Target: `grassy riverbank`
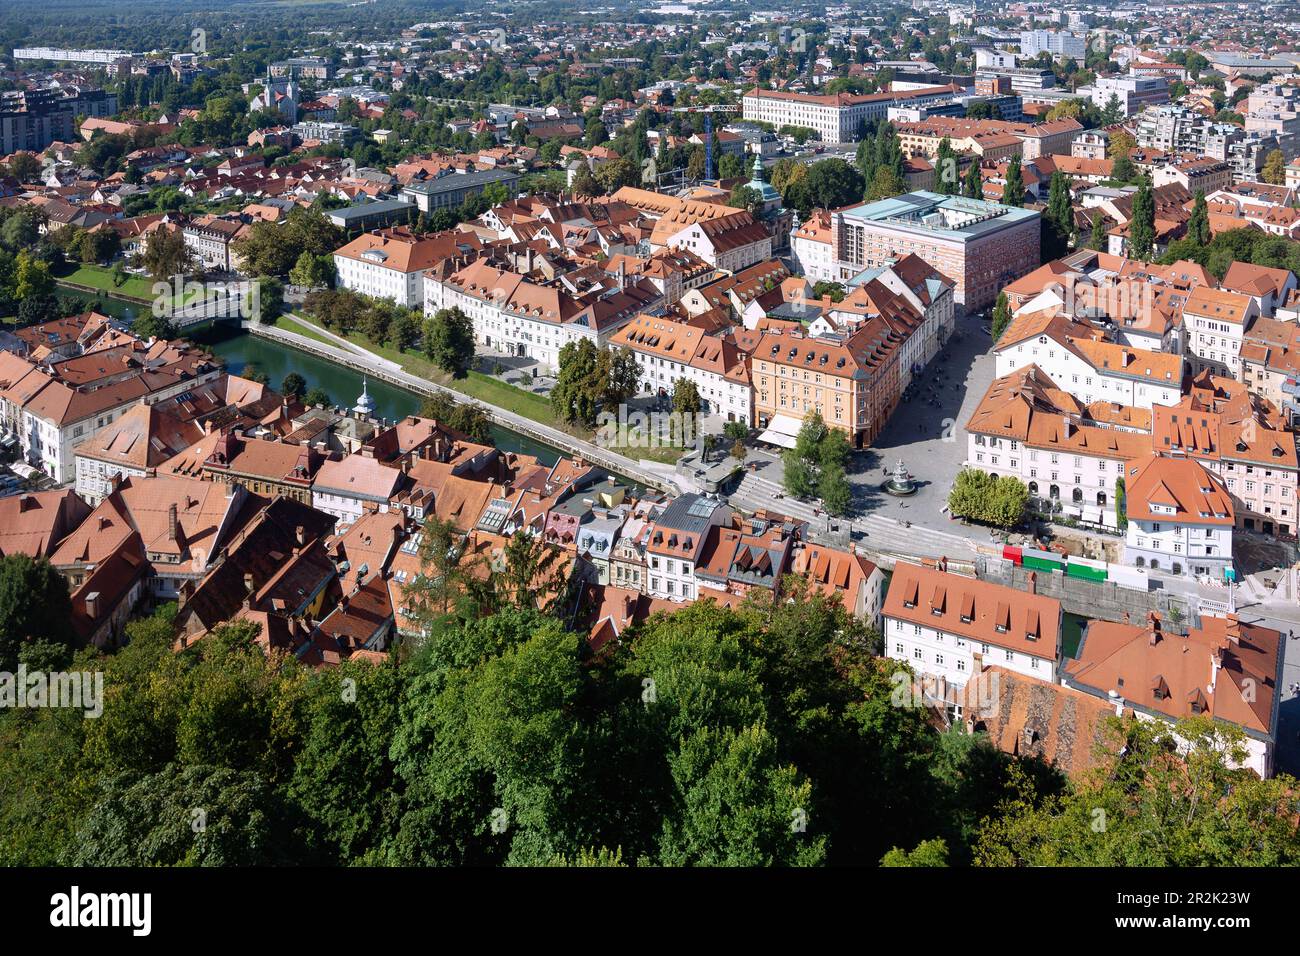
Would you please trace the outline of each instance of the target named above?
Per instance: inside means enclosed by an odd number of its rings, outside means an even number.
[[[438,368],[423,355],[410,350],[400,351],[388,345],[377,345],[357,330],[342,338],[400,366],[409,373],[454,390],[484,403],[493,405],[589,441],[592,434],[566,424],[556,416],[547,398],[476,371],[470,371],[465,379],[457,379]],[[280,316],[274,324],[279,329],[298,333],[327,344],[334,344],[314,322],[298,314],[291,316]]]

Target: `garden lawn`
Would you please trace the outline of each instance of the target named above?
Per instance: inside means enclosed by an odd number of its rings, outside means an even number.
[[[107,293],[148,300],[152,300],[155,296],[153,290],[154,281],[151,279],[135,275],[127,275],[121,287],[114,284],[112,270],[100,266],[83,264],[71,272],[56,277],[57,281],[68,283],[78,286],[103,291]]]

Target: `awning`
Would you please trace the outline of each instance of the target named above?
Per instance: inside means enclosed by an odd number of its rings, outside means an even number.
[[[790,416],[776,415],[771,421],[767,429],[758,436],[758,441],[792,450],[796,444],[798,433],[802,426],[801,420]]]
[[[9,467],[14,473],[25,479],[29,480],[39,473],[39,470],[28,464],[23,462],[14,462]]]

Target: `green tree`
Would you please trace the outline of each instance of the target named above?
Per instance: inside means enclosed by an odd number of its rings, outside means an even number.
[[[44,558],[33,558],[24,554],[13,554],[0,557],[0,671],[13,672],[26,651],[34,645],[51,645],[70,655],[75,636],[71,625],[72,609],[67,582]]]
[[[693,381],[684,377],[678,379],[674,384],[672,396],[672,410],[682,416],[695,416],[700,413],[702,404],[697,387]]]
[[[1001,201],[1004,205],[1015,206],[1023,205],[1025,194],[1020,155],[1012,155],[1009,161]]]
[[[266,781],[256,774],[219,767],[170,765],[156,774],[122,774],[104,782],[97,803],[89,809],[64,864],[71,866],[236,866],[285,864],[304,860],[301,849],[296,843],[286,809]]]
[[[1208,208],[1205,195],[1203,190],[1198,189],[1187,225],[1186,238],[1192,241],[1197,246],[1208,246],[1212,239],[1208,215]]]
[[[706,171],[706,158],[703,147],[696,146],[691,149],[686,169],[687,178],[693,181],[697,181],[703,179]]]
[[[604,381],[603,404],[607,406],[617,406],[635,395],[639,389],[641,369],[634,353],[627,347],[613,349],[604,349],[598,359],[600,367],[599,371]]]
[[[407,807],[389,851],[389,862],[406,865],[499,863],[540,864],[598,842],[582,824],[588,813],[581,804],[590,795],[581,784],[588,771],[581,727],[574,718],[583,694],[584,676],[579,664],[579,638],[555,622],[516,612],[501,617],[491,630],[508,633],[508,645],[498,650],[482,647],[459,668],[430,667],[413,678],[403,702],[402,719],[391,748],[395,771],[407,796]],[[485,629],[473,624],[457,634],[471,637]]]
[[[1107,717],[1105,745],[1113,756],[1066,793],[1045,798],[1023,779],[1014,779],[1005,799],[980,832],[974,856],[978,866],[1285,866],[1300,863],[1300,828],[1290,808],[1292,781],[1289,777],[1261,779],[1250,770],[1235,767],[1245,756],[1245,734],[1240,728],[1202,716],[1182,719],[1172,727],[1162,721],[1126,721]]]
[[[1102,110],[1100,119],[1103,126],[1109,126],[1117,124],[1124,119],[1125,113],[1117,94],[1112,93],[1106,105]]]
[[[306,381],[302,375],[296,372],[290,372],[283,379],[280,388],[281,393],[287,397],[297,398],[305,394],[307,390],[307,385]]]
[[[284,286],[280,280],[272,276],[263,276],[252,280],[255,294],[255,314],[251,317],[255,321],[261,323],[273,323],[278,316],[284,311]]]
[[[963,181],[962,195],[967,198],[983,199],[983,182],[981,172],[981,165],[978,157],[972,157]]]
[[[658,863],[668,866],[813,866],[825,862],[826,836],[807,834],[807,809],[812,803],[812,784],[792,765],[780,760],[777,741],[760,723],[739,729],[703,729],[682,741],[679,751],[669,759],[676,798],[682,808],[680,815],[665,821]]]
[[[946,195],[955,195],[960,191],[961,181],[958,157],[952,147],[950,139],[946,136],[941,139],[934,164],[935,178],[934,192]]]
[[[997,298],[991,321],[991,337],[995,343],[999,340],[1013,318],[1009,305],[1008,299],[1005,292],[1000,292]]]
[[[289,278],[290,283],[296,286],[308,289],[312,289],[327,285],[332,281],[334,272],[331,260],[325,257],[316,255],[304,250],[299,256],[294,266],[290,271]]]
[[[1128,254],[1130,258],[1140,261],[1150,261],[1154,255],[1155,229],[1155,207],[1153,191],[1149,181],[1144,180],[1133,199],[1131,219],[1128,224],[1129,231]]]
[[[1108,235],[1105,216],[1100,209],[1095,209],[1093,214],[1089,248],[1099,251],[1105,251],[1108,243]]]
[[[1126,489],[1125,480],[1122,476],[1116,479],[1114,494],[1114,503],[1118,530],[1122,532],[1126,531],[1128,524],[1126,501]]]
[[[559,355],[559,373],[550,396],[551,405],[557,415],[565,422],[591,428],[595,426],[598,406],[606,390],[606,383],[596,345],[586,338],[562,346]]]
[[[259,384],[265,385],[269,385],[269,377],[261,368],[252,363],[247,363],[239,373],[241,377]]]
[[[21,300],[49,295],[54,291],[54,281],[48,264],[25,249],[18,251],[16,258],[14,298]]]
[[[425,398],[420,411],[420,417],[433,419],[451,428],[464,434],[472,440],[482,444],[492,444],[491,422],[483,408],[474,402],[457,403],[448,395],[443,392]]]
[[[143,339],[155,338],[169,340],[176,338],[177,332],[174,324],[167,315],[157,315],[152,310],[143,312],[132,321],[131,328],[133,333]]]
[[[851,453],[851,446],[844,432],[826,425],[820,414],[813,410],[806,415],[797,437],[795,447],[782,454],[783,481],[786,492],[798,498],[820,497],[827,513],[835,515],[846,514],[851,506],[851,492],[846,471]]]
[[[144,249],[141,255],[141,263],[154,279],[160,281],[167,281],[178,275],[184,276],[190,274],[195,266],[194,257],[185,243],[180,228],[159,228],[150,233],[144,244]]]
[[[431,514],[422,525],[419,550],[420,571],[406,591],[410,618],[419,621],[421,630],[426,633],[434,627],[438,619],[451,613],[469,589],[471,579],[479,567],[468,555],[463,540],[464,536],[451,521]]]
[[[441,369],[458,379],[465,378],[476,354],[472,321],[463,311],[456,307],[451,309],[440,309],[424,322],[423,345],[425,355]]]
[[[308,728],[293,762],[293,771],[286,793],[313,828],[314,841],[326,845],[332,859],[382,863],[381,848],[395,830],[400,810],[400,798],[389,749],[399,723],[403,679],[397,666],[345,661],[340,668],[324,669],[313,675],[303,708],[303,719]]]
[[[952,515],[1004,528],[1013,528],[1023,520],[1028,500],[1028,489],[1020,480],[1009,476],[996,477],[969,467],[958,473],[948,499],[949,510]]]
[[[906,191],[906,184],[893,169],[887,166],[880,166],[876,171],[866,190],[864,198],[870,202],[893,197],[901,194]]]
[[[946,867],[948,855],[947,844],[941,839],[921,841],[911,852],[895,847],[880,860],[883,867]]]
[[[40,175],[42,166],[40,161],[33,152],[18,151],[11,156],[8,165],[8,174],[16,179],[20,183],[28,183],[35,182]]]
[[[1274,149],[1267,154],[1260,176],[1261,180],[1266,183],[1277,185],[1283,185],[1285,181],[1286,156],[1281,149]]]

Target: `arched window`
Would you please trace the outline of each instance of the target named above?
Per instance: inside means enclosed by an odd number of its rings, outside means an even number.
[[[1158,559],[1152,557],[1150,564],[1151,570],[1158,570],[1160,566]]]
[[[1144,557],[1138,556],[1135,561],[1136,567],[1142,568],[1146,566],[1146,561]]]
[[[1172,566],[1172,570],[1173,574],[1177,575],[1181,575],[1183,573],[1183,569],[1180,563],[1174,562]]]
[[[1054,500],[1058,500],[1060,497],[1059,487],[1055,484],[1051,484],[1049,492],[1049,497]]]
[[[1081,487],[1075,487],[1072,492],[1072,501],[1077,504],[1082,503],[1083,499],[1083,492]]]
[[[1031,495],[1037,496],[1039,491],[1038,485],[1036,481],[1031,481],[1028,486],[1028,490]]]
[[[1096,502],[1098,506],[1104,507],[1107,503],[1107,494],[1103,491],[1098,491],[1096,498]]]

